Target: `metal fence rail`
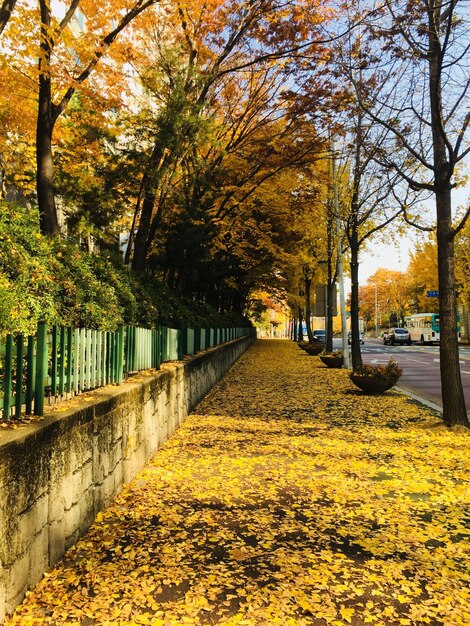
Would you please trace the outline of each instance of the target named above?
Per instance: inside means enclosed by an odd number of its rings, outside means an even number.
[[[0,343],[0,404],[1,418],[5,420],[25,414],[43,415],[45,403],[56,402],[108,384],[120,384],[129,374],[148,369],[158,369],[162,362],[182,359],[184,355],[192,355],[200,351],[257,332],[252,328],[197,328],[175,329],[162,326],[152,329],[121,325],[115,332],[78,328],[53,327],[49,329],[45,323],[39,323],[35,336],[9,335]]]

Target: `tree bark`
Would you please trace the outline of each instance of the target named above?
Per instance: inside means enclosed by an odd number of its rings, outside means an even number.
[[[353,370],[356,370],[363,365],[359,337],[359,282],[358,278],[359,262],[358,258],[359,248],[357,238],[357,233],[353,232],[350,241],[350,249],[351,259],[350,263],[351,275],[351,344],[352,366]]]
[[[91,60],[74,82],[66,91],[58,104],[52,103],[50,61],[56,43],[55,38],[61,34],[68,25],[78,6],[80,0],[72,0],[69,7],[56,32],[52,32],[51,5],[50,0],[39,0],[41,18],[40,45],[41,53],[39,63],[39,97],[37,127],[36,131],[37,191],[41,230],[44,234],[51,235],[60,233],[54,194],[54,166],[52,148],[52,136],[55,124],[59,116],[65,109],[75,93],[77,86],[87,80],[89,76],[94,70],[100,60],[119,34],[131,21],[150,6],[157,4],[159,0],[137,0],[136,4],[125,14],[121,18],[116,27],[102,39],[95,51]],[[3,2],[2,7],[9,4],[12,9],[15,3]]]
[[[303,324],[302,326],[303,320],[303,315],[302,308],[300,305],[298,308],[298,342],[303,341],[303,336],[304,338],[303,331]]]
[[[441,75],[442,63],[440,37],[441,15],[442,6],[440,2],[431,2],[428,11],[429,27],[428,31],[429,43],[429,87],[433,149],[434,179],[434,190],[436,203],[439,291],[440,329],[440,365],[443,411],[443,422],[449,426],[460,424],[470,428],[461,378],[457,329],[457,309],[455,288],[454,235],[452,227],[451,179],[456,163],[450,163],[444,125]]]
[[[49,4],[45,2],[40,2],[41,14],[41,48],[42,56],[39,62],[39,81],[38,110],[36,134],[37,195],[40,217],[40,228],[42,233],[48,235],[56,235],[60,232],[55,201],[54,188],[54,168],[52,148],[52,135],[55,122],[57,118],[52,104],[51,87],[50,62],[51,54],[50,35],[51,17]]]
[[[18,0],[4,0],[0,8],[0,34],[2,33],[9,19],[17,1]]]
[[[459,358],[457,305],[455,288],[454,243],[450,232],[451,228],[451,190],[449,185],[448,189],[436,193],[438,261],[439,289],[440,332],[440,363],[443,415],[443,421],[448,426],[459,424],[470,428],[466,407],[461,377]]]
[[[308,342],[314,342],[313,335],[311,325],[311,287],[312,279],[305,275],[305,319],[307,332]]]
[[[48,235],[58,235],[60,231],[55,200],[54,189],[54,170],[52,148],[52,130],[48,123],[47,114],[45,115],[39,111],[38,116],[38,122],[36,138],[37,146],[36,154],[37,170],[37,194],[38,204],[40,208],[40,229],[43,234]]]
[[[294,342],[297,342],[297,320],[296,318],[292,316],[292,327],[291,331],[292,339]]]
[[[150,243],[150,233],[159,177],[159,170],[165,155],[164,150],[159,142],[155,142],[152,152],[145,171],[142,183],[142,195],[143,197],[141,211],[139,206],[136,207],[136,212],[140,210],[140,220],[133,240],[134,247],[132,259],[132,270],[139,272],[145,271],[147,255]]]
[[[364,143],[363,136],[363,111],[359,110],[357,116],[357,120],[354,139],[355,143],[354,170],[348,237],[349,241],[351,258],[350,262],[351,278],[351,345],[352,367],[355,370],[362,366],[362,358],[359,339],[359,280],[358,276],[359,264],[359,250],[360,246],[359,235],[359,199],[363,176],[362,166],[361,151]]]

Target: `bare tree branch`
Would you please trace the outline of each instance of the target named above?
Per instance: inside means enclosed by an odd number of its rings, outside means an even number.
[[[60,23],[59,28],[59,34],[63,32],[70,22],[78,7],[80,0],[72,0],[72,1],[64,17]]]

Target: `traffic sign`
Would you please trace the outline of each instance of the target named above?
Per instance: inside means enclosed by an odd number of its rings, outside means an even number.
[[[439,297],[439,291],[437,290],[433,290],[431,291],[427,291],[427,297],[431,298],[434,297]]]

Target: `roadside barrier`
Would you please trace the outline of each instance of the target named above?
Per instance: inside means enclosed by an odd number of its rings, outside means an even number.
[[[142,370],[159,369],[163,362],[182,360],[185,355],[192,355],[200,351],[255,333],[255,328],[194,328],[177,329],[161,326],[151,329],[123,325],[113,332],[81,328],[49,327],[41,321],[34,336],[8,335],[0,344],[0,412],[3,420],[10,420],[12,415],[18,418],[23,414],[42,416],[46,402],[51,404],[109,384],[120,385],[127,376]]]

